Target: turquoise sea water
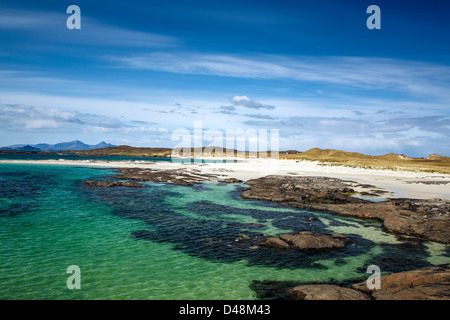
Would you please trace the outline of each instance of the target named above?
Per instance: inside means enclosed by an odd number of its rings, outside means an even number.
[[[89,188],[82,185],[85,180],[104,179],[114,174],[114,170],[69,166],[15,165],[0,164],[0,299],[253,299],[278,297],[277,288],[286,284],[357,281],[367,279],[366,268],[372,264],[378,265],[384,273],[394,272],[450,262],[449,246],[406,238],[399,238],[383,231],[379,222],[340,217],[323,213],[288,208],[280,204],[240,199],[239,195],[245,185],[209,183],[190,187],[158,183],[148,183],[146,188]],[[272,235],[302,230],[345,233],[354,241],[343,250],[312,253],[277,251],[255,246],[264,234]],[[65,284],[69,275],[65,272],[70,265],[79,265],[81,272],[81,290],[69,290]]]

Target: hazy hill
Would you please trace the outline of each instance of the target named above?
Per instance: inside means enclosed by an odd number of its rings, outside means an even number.
[[[133,147],[122,145],[123,146],[108,147],[99,149],[91,150],[79,150],[71,152],[72,153],[85,156],[121,156],[144,157],[171,157],[172,153],[172,148],[155,148]],[[204,151],[207,148],[203,147],[204,148],[191,149],[191,155],[194,156],[194,154]],[[178,148],[178,154],[182,155],[182,150]],[[228,150],[224,148],[223,149],[224,156]],[[230,150],[234,154],[238,151],[234,150]],[[213,150],[213,156],[215,153]],[[177,153],[175,150],[175,154]]]
[[[149,148],[135,147],[125,146],[111,146],[102,148],[86,150],[87,149],[81,150],[71,151],[71,153],[84,156],[119,156],[142,157],[170,157],[172,149],[168,148]]]
[[[32,145],[14,145],[2,148],[0,150],[11,151],[56,151],[79,150],[88,150],[107,147],[113,147],[113,145],[104,142],[94,145],[89,145],[77,140],[74,141],[57,143],[58,144],[49,144],[43,143]],[[29,149],[32,148],[33,150]]]
[[[8,147],[0,148],[1,151],[5,151],[22,152],[37,152],[41,151],[40,149],[33,147],[29,145],[26,145],[22,146],[12,146]]]

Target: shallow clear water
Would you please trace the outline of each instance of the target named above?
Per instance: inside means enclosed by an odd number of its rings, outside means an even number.
[[[209,183],[190,187],[151,183],[145,188],[88,188],[83,185],[84,180],[103,179],[113,174],[114,170],[64,166],[12,165],[0,164],[0,299],[251,299],[277,297],[271,292],[285,283],[294,284],[308,282],[341,282],[362,280],[370,276],[364,272],[369,265],[376,264],[386,273],[413,269],[430,265],[450,262],[449,248],[445,245],[398,237],[384,232],[379,222],[341,217],[323,213],[293,209],[274,203],[241,199],[239,195],[245,185]],[[343,250],[312,253],[277,251],[255,246],[264,234],[273,235],[300,230],[323,232],[339,232],[350,236],[353,242]],[[72,264],[81,268],[81,290],[69,290],[66,285],[67,276],[66,270]]]

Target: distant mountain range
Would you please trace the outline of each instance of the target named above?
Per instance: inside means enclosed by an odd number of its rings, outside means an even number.
[[[21,144],[13,145],[1,148],[0,150],[7,151],[25,151],[29,152],[48,151],[57,151],[80,150],[90,150],[108,147],[113,147],[115,146],[104,142],[94,145],[89,145],[77,140],[74,141],[57,143],[58,144],[46,144],[44,143],[31,145],[29,144]]]

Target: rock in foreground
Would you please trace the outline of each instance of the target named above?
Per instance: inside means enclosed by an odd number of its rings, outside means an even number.
[[[450,300],[450,264],[447,264],[410,271],[402,272],[380,277],[381,289],[377,290],[369,290],[366,282],[356,283],[349,288],[332,285],[319,284],[317,285],[303,285],[288,289],[287,292],[292,298],[300,300],[366,300],[370,299],[379,300]]]
[[[369,300],[370,298],[365,294],[359,291],[353,289],[340,287],[335,285],[303,285],[305,286],[300,286],[290,289],[289,292],[290,296],[298,300]]]
[[[390,275],[382,276],[380,280],[381,282],[381,289],[372,292],[372,298],[379,300],[450,300],[450,264],[445,265],[435,266],[411,271],[396,273]],[[367,293],[371,292],[364,281],[363,283],[354,284],[351,288]]]

